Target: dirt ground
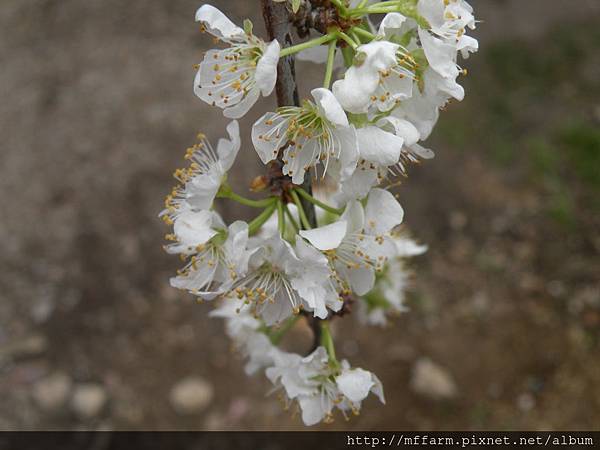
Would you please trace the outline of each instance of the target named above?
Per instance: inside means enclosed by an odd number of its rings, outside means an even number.
[[[0,6],[0,148],[0,335],[0,429],[302,429],[301,419],[283,411],[264,376],[245,377],[241,359],[232,351],[219,321],[207,317],[211,305],[196,305],[190,297],[169,287],[168,280],[180,262],[162,251],[165,228],[157,216],[185,150],[200,129],[216,140],[224,131],[223,117],[192,95],[193,68],[211,41],[194,26],[195,1],[41,0],[4,0]],[[367,401],[360,416],[347,423],[341,418],[321,429],[598,429],[600,418],[600,87],[600,4],[594,0],[472,0],[479,17],[480,53],[467,61],[466,99],[448,107],[428,145],[438,153],[435,159],[410,170],[410,176],[398,189],[410,231],[431,250],[410,264],[416,278],[408,299],[411,310],[385,329],[357,327],[353,316],[342,319],[334,326],[340,355],[378,374],[386,388],[387,406]],[[264,99],[241,123],[246,144],[230,178],[241,188],[262,170],[248,140],[251,123],[274,103]],[[172,389],[188,378],[200,379],[206,406],[194,414],[182,414],[173,407]],[[239,21],[248,15],[262,31],[256,0],[215,3]],[[315,65],[301,65],[303,91],[319,80]],[[228,220],[250,213],[224,204],[221,209]],[[306,341],[305,329],[294,329],[291,340]]]

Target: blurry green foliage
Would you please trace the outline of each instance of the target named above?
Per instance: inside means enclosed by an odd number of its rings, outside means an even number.
[[[441,119],[437,130],[445,145],[461,151],[480,151],[490,162],[510,171],[513,179],[518,179],[543,192],[545,207],[549,215],[563,225],[572,226],[576,223],[578,203],[600,209],[600,201],[597,194],[600,187],[600,128],[594,123],[589,110],[592,98],[600,98],[600,87],[591,70],[598,62],[598,49],[600,45],[600,26],[580,26],[575,34],[571,28],[559,27],[539,41],[531,42],[514,39],[492,44],[486,48],[483,63],[474,60],[473,76],[464,80],[469,95],[468,101],[453,107],[453,111]]]
[[[584,181],[592,188],[596,190],[600,189],[600,128],[582,122],[578,122],[568,126],[559,132],[558,136],[558,140],[566,150],[566,157],[574,169],[578,177]]]

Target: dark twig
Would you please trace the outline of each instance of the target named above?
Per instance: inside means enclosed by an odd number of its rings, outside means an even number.
[[[261,0],[263,16],[270,39],[276,39],[284,47],[292,45],[292,18],[284,2],[274,2],[270,0]],[[289,56],[280,59],[277,70],[278,74],[276,91],[278,106],[296,105],[300,106],[295,74],[294,56]],[[307,315],[307,320],[313,331],[314,337],[313,350],[317,348],[320,342],[321,331],[318,319]],[[302,205],[311,227],[316,227],[316,217],[314,205],[302,198]],[[280,173],[283,166],[281,151],[278,159],[272,163],[269,168],[270,175]],[[302,188],[312,194],[311,178],[310,173],[307,173]],[[271,175],[272,179],[278,179],[277,184],[282,184],[282,180],[290,178],[282,175],[275,176]]]
[[[263,13],[263,16],[270,39],[277,39],[280,44],[284,47],[292,45],[292,18],[285,2],[274,2],[271,0],[261,0]],[[294,59],[293,55],[280,59],[278,66],[278,77],[276,85],[276,91],[278,106],[283,106],[292,105],[299,106],[299,99],[296,81]],[[309,202],[303,199],[302,204],[308,219],[312,227],[316,227],[316,218],[314,206]],[[308,172],[302,185],[307,192],[312,193],[311,178]],[[277,162],[274,163],[275,169],[283,167],[280,154]]]

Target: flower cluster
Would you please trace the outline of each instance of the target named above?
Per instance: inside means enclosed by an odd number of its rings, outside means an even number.
[[[236,120],[249,112],[260,96],[270,96],[276,84],[280,58],[297,56],[325,63],[323,86],[312,89],[311,97],[296,105],[283,105],[259,118],[251,128],[252,143],[261,161],[269,167],[268,176],[260,177],[257,185],[270,193],[265,199],[250,199],[233,192],[226,177],[241,147],[239,124],[234,120],[227,125],[228,138],[223,138],[213,147],[203,134],[184,154],[189,166],[174,173],[179,183],[167,197],[161,218],[174,228],[165,251],[179,255],[185,264],[171,280],[172,286],[188,291],[200,300],[218,300],[212,315],[226,319],[226,330],[238,350],[249,359],[245,368],[249,375],[263,369],[288,406],[298,405],[305,425],[331,420],[336,409],[345,417],[359,412],[362,401],[372,392],[384,403],[382,384],[374,374],[337,359],[329,322],[349,312],[351,303],[361,323],[385,325],[391,316],[407,310],[403,296],[410,277],[404,261],[425,251],[400,229],[405,211],[390,190],[394,176],[406,176],[410,165],[434,157],[424,144],[449,99],[463,100],[464,90],[456,80],[467,72],[457,62],[477,50],[477,41],[465,33],[476,25],[472,9],[464,0],[330,0],[336,18],[319,37],[283,49],[278,41],[267,42],[254,35],[250,20],[238,27],[213,5],[202,5],[195,18],[224,48],[207,51],[194,79],[194,93],[206,103],[221,108],[225,117]],[[280,340],[302,317],[319,333],[313,350],[307,357],[282,350]],[[239,220],[227,225],[215,209],[215,199],[228,199],[260,210],[249,223]],[[287,1],[290,13],[300,13],[310,0]],[[340,55],[345,68],[339,72]]]

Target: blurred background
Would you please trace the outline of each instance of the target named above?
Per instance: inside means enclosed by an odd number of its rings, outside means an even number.
[[[284,411],[263,375],[245,377],[241,358],[232,351],[221,321],[207,318],[211,305],[196,305],[191,297],[169,287],[168,280],[181,262],[161,249],[166,228],[157,217],[187,147],[201,130],[214,140],[225,134],[225,119],[192,94],[193,66],[212,43],[193,22],[199,0],[3,0],[0,5],[0,233],[0,429],[303,429],[299,416]],[[411,310],[385,329],[357,327],[353,316],[337,322],[335,329],[339,354],[379,375],[386,389],[387,406],[367,400],[360,415],[347,423],[340,417],[325,429],[591,429],[600,424],[600,3],[596,0],[471,0],[481,23],[474,34],[480,41],[480,52],[467,61],[466,100],[448,106],[427,145],[436,151],[436,159],[409,169],[410,176],[398,189],[412,235],[431,249],[410,263],[415,276],[408,302]],[[230,178],[242,190],[262,169],[249,140],[251,123],[274,106],[274,98],[261,101],[241,123],[245,143]],[[264,35],[258,0],[212,1],[238,23],[249,16]],[[320,80],[319,67],[306,62],[298,67],[303,93]],[[220,207],[226,218],[248,217],[249,211],[224,203]],[[300,326],[290,338],[308,339]]]

